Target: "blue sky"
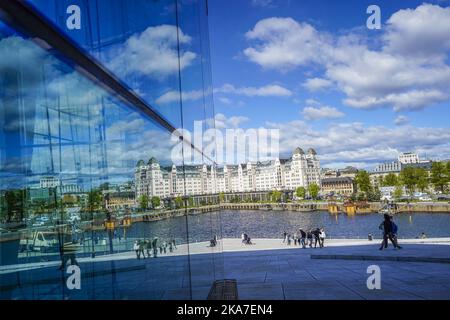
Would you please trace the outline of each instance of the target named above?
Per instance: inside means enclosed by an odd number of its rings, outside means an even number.
[[[372,167],[377,163],[396,159],[398,152],[414,151],[431,158],[450,158],[449,134],[450,130],[450,93],[448,89],[450,70],[448,55],[450,51],[450,1],[376,1],[381,8],[382,30],[370,30],[366,29],[367,9],[374,1],[354,1],[230,0],[209,0],[209,13],[213,80],[216,112],[224,119],[238,119],[238,127],[247,128],[267,127],[280,129],[282,155],[287,156],[295,146],[318,148],[323,164],[335,167],[354,165],[361,167]]]

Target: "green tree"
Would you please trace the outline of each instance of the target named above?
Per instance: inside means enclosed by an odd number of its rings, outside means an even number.
[[[383,184],[383,186],[397,186],[399,182],[398,179],[397,175],[393,173],[389,173],[384,179]]]
[[[378,176],[376,180],[377,180],[377,185],[380,186],[384,186],[384,179],[382,175],[381,175],[379,176]]]
[[[174,201],[175,201],[175,205],[177,209],[178,207],[178,209],[183,207],[183,200],[182,198],[178,196],[179,197],[176,197]]]
[[[409,194],[412,195],[414,192],[417,186],[417,177],[416,168],[412,167],[406,167],[401,171],[400,176],[401,183],[405,186]]]
[[[191,197],[189,197],[188,200],[188,206],[190,207],[194,207],[194,199]]]
[[[21,221],[24,217],[24,209],[26,194],[26,190],[7,190],[2,195],[1,217],[2,221],[3,219],[7,222]]]
[[[149,203],[149,199],[148,195],[141,195],[139,198],[139,207],[143,210],[144,210],[148,209]]]
[[[398,200],[399,199],[403,196],[403,190],[402,186],[399,186],[399,185],[395,187],[394,192],[393,194],[394,198]]]
[[[443,192],[449,181],[448,169],[448,165],[446,166],[441,162],[435,162],[432,164],[431,175],[431,182],[434,186],[435,190]]]
[[[364,170],[358,171],[356,178],[355,178],[357,186],[359,190],[365,193],[369,193],[370,192],[372,188],[369,174],[367,171]]]
[[[91,212],[97,211],[102,208],[103,202],[103,196],[100,190],[95,189],[90,191],[89,190],[88,197],[88,201],[87,201],[89,209]]]
[[[370,191],[367,195],[368,200],[371,201],[380,201],[381,199],[381,192],[377,185],[376,187],[374,187],[372,191]]]
[[[151,199],[151,204],[153,209],[154,209],[158,208],[161,204],[161,199],[159,197],[155,196],[154,195]]]
[[[425,169],[421,168],[416,168],[416,173],[415,171],[417,182],[417,188],[423,193],[429,186],[429,177],[428,173]]]
[[[300,198],[304,199],[306,195],[306,189],[303,187],[298,187],[296,191],[296,195],[299,199]]]
[[[276,191],[276,190],[271,192],[271,200],[274,202],[280,202],[282,197],[282,193],[280,191]]]
[[[317,199],[320,189],[320,187],[315,183],[313,183],[308,186],[308,190],[309,194],[314,200]]]
[[[225,195],[222,191],[220,194],[219,192],[219,202],[222,203],[225,201]]]

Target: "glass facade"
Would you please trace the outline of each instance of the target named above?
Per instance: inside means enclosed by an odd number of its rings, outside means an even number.
[[[209,248],[200,255],[192,255],[197,242],[220,237],[220,214],[207,212],[200,217],[188,214],[189,197],[151,199],[136,196],[135,169],[138,162],[170,167],[175,164],[182,168],[194,165],[215,166],[214,160],[203,156],[202,147],[187,139],[181,144],[173,129],[191,130],[200,125],[205,130],[214,126],[214,110],[212,97],[207,20],[207,2],[203,0],[32,0],[19,5],[36,16],[43,26],[55,30],[55,36],[46,39],[36,36],[36,31],[21,23],[19,10],[12,14],[4,3],[0,8],[0,79],[0,295],[1,299],[205,299],[213,282],[223,277],[223,262],[220,245]],[[181,146],[178,153],[172,152],[177,144]],[[188,170],[182,170],[179,175],[187,174]],[[75,53],[70,58],[65,52]]]

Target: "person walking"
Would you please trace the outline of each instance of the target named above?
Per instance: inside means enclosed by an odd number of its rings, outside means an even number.
[[[136,254],[136,258],[139,259],[140,259],[139,245],[137,240],[134,242],[133,249],[134,250]]]
[[[287,240],[287,233],[285,230],[283,233],[283,242],[284,244]]]
[[[158,252],[158,246],[157,248],[158,239],[159,238],[155,237],[152,242],[153,252],[153,257],[156,258],[157,258]]]
[[[79,266],[79,265],[76,259],[76,253],[78,249],[78,244],[77,242],[72,240],[73,241],[64,242],[61,252],[61,256],[62,260],[61,265],[58,270],[64,270],[66,266],[68,261],[70,260],[70,264],[73,266],[74,265]]]
[[[394,221],[394,217],[392,216],[391,215],[392,231],[393,237],[392,237],[394,241],[393,243],[395,248],[400,249],[402,249],[402,247],[398,245],[398,227],[395,223]]]
[[[287,237],[287,245],[290,246],[291,244],[291,234],[288,234]]]
[[[146,240],[145,243],[146,250],[147,254],[147,257],[151,258],[149,257],[151,257],[152,243],[150,240]]]
[[[314,236],[314,248],[318,248],[317,247],[318,242],[320,247],[320,229],[318,228],[312,231],[312,235]]]
[[[307,235],[305,231],[301,228],[299,229],[300,237],[300,242],[301,244],[303,249],[307,248],[306,247],[306,237]]]
[[[380,249],[379,250],[387,249],[388,245],[388,240],[390,240],[394,246],[394,248],[397,248],[402,249],[398,245],[395,239],[394,229],[394,225],[396,229],[397,228],[395,224],[393,222],[390,215],[386,214],[384,214],[384,219],[382,223],[380,224],[379,229],[383,231],[383,238]]]
[[[142,240],[141,239],[138,243],[139,247],[139,257],[142,253],[142,256],[145,260],[146,256],[145,258],[145,242]]]
[[[323,248],[324,247],[324,243],[326,236],[326,234],[324,228],[323,228],[321,229],[320,230],[319,236],[320,244],[320,248]]]
[[[313,238],[312,230],[313,229],[307,231],[307,241],[310,248],[312,248],[312,244]]]
[[[294,246],[297,246],[297,243],[299,243],[298,238],[298,234],[296,231],[294,234]]]

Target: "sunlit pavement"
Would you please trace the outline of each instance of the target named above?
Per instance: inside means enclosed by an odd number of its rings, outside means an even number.
[[[239,239],[225,239],[214,248],[210,248],[207,243],[194,243],[189,246],[190,257],[186,257],[188,246],[180,245],[176,251],[158,257],[138,260],[134,252],[91,258],[78,259],[83,273],[81,290],[68,290],[65,285],[66,274],[57,270],[58,262],[37,263],[33,266],[28,265],[3,267],[0,284],[2,288],[0,293],[2,299],[188,299],[205,299],[214,279],[226,278],[238,280],[239,299],[298,299],[305,300],[340,299],[450,299],[450,239],[402,240],[403,250],[394,250],[391,244],[387,250],[379,251],[379,239],[372,242],[365,240],[328,240],[324,249],[304,249],[288,245],[277,239],[254,239],[254,245],[243,245]],[[378,265],[381,270],[381,290],[368,290],[366,283],[368,277],[367,268],[372,265]],[[401,257],[409,261],[394,261]],[[224,254],[215,254],[223,250]]]

